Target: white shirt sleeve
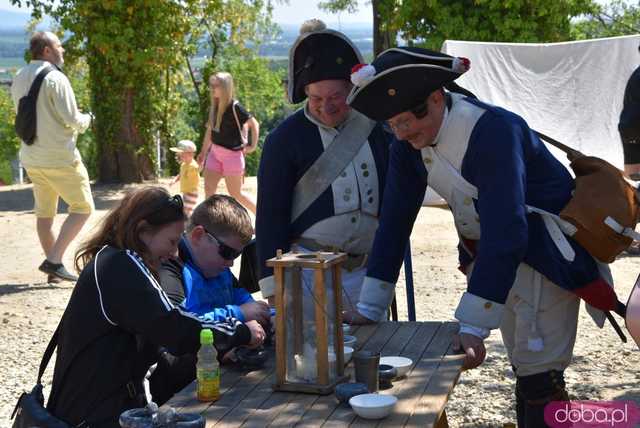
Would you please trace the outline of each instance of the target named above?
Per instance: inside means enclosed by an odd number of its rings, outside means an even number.
[[[47,92],[54,106],[56,111],[63,123],[80,133],[84,133],[91,123],[91,116],[80,112],[77,107],[75,95],[68,79],[64,74],[54,71],[49,74],[55,74],[51,80],[47,79]]]

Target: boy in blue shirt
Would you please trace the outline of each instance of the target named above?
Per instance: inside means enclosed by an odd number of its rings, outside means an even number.
[[[178,246],[179,252],[177,259],[166,261],[160,271],[161,285],[172,301],[183,306],[187,311],[216,320],[222,320],[231,317],[246,323],[257,339],[256,346],[260,345],[265,337],[264,328],[269,323],[270,313],[266,302],[256,302],[248,291],[238,286],[238,281],[230,270],[236,258],[241,254],[244,247],[251,239],[253,232],[250,218],[246,210],[232,197],[221,195],[213,195],[196,207]]]

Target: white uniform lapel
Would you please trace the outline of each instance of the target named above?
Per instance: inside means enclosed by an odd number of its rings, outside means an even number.
[[[473,200],[478,198],[478,189],[462,177],[461,170],[461,165],[467,150],[471,134],[478,121],[486,110],[474,104],[464,101],[462,96],[457,94],[451,94],[452,100],[451,110],[446,116],[433,146],[422,149],[423,161],[428,172],[428,182],[431,187],[446,200],[451,208],[458,233],[464,238],[476,240],[480,239],[480,218],[475,209]],[[566,260],[573,261],[575,257],[575,252],[566,239],[565,234],[572,235],[575,231],[575,227],[551,213],[526,205],[527,212],[535,212],[541,215],[546,227],[556,246]]]
[[[480,238],[480,227],[479,218],[472,200],[477,198],[477,188],[462,177],[460,170],[468,145],[471,133],[480,117],[484,114],[485,110],[475,105],[462,100],[463,97],[457,94],[451,94],[452,102],[451,110],[447,112],[441,128],[435,141],[436,145],[422,149],[422,156],[425,167],[428,172],[428,183],[435,191],[445,199],[451,208],[457,230],[464,238],[476,240]]]

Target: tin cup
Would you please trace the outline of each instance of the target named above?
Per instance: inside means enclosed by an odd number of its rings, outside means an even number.
[[[370,392],[377,392],[379,387],[379,374],[378,365],[379,367],[380,354],[369,351],[359,351],[354,353],[353,358],[355,370],[355,376],[356,382],[364,383],[369,391]]]

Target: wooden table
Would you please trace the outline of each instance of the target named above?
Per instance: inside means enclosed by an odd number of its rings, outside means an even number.
[[[221,373],[221,398],[213,403],[199,403],[195,397],[195,381],[179,393],[167,404],[183,412],[201,413],[207,420],[206,427],[241,427],[291,426],[316,427],[375,426],[448,427],[445,409],[448,398],[460,375],[463,356],[453,354],[451,347],[453,337],[458,328],[457,323],[447,322],[385,322],[375,325],[353,327],[350,333],[358,338],[356,349],[379,351],[382,356],[398,355],[411,358],[414,364],[407,377],[394,381],[392,388],[380,393],[397,395],[398,401],[392,414],[385,419],[374,421],[359,418],[347,404],[339,404],[333,395],[324,396],[285,392],[273,392],[272,387],[275,374],[274,359],[270,359],[265,368],[249,372],[223,366]],[[354,379],[353,364],[349,362],[346,371]]]

